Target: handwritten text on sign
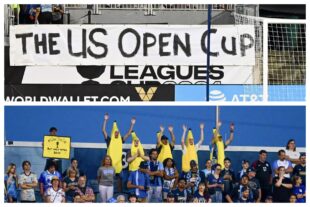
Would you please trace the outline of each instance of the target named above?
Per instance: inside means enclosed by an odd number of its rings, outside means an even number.
[[[70,157],[70,153],[71,141],[70,137],[50,136],[44,136],[43,151],[43,157],[54,158],[69,159]]]
[[[209,33],[205,25],[19,25],[10,27],[10,61],[11,65],[126,65],[130,64],[143,65],[177,64],[182,65],[205,64],[208,51],[207,44],[207,37]],[[223,65],[255,65],[255,40],[254,27],[249,25],[213,25],[211,32],[211,42],[210,53],[212,65],[218,64]]]

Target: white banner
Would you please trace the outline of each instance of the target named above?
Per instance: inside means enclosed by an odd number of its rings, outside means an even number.
[[[166,64],[173,65],[177,64],[182,65],[205,65],[207,58],[207,39],[208,33],[206,25],[19,25],[10,27],[10,61],[11,65],[63,65],[67,66],[72,65],[160,65]],[[211,31],[211,45],[210,49],[211,65],[255,65],[255,39],[254,26],[248,25],[213,25]]]
[[[91,80],[99,84],[153,84],[151,83],[159,84],[206,84],[206,66],[174,66],[170,65],[154,66],[149,66],[127,65],[125,66],[105,66],[95,69],[89,69],[86,67],[78,71],[76,67],[70,66],[27,66],[23,77],[22,84],[81,84]],[[252,66],[212,66],[210,70],[210,84],[253,84]]]

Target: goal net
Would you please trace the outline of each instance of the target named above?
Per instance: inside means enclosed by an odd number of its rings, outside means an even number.
[[[261,96],[260,100],[271,101],[305,101],[306,64],[306,36],[305,32],[306,28],[306,20],[281,19],[263,18],[234,13],[235,24],[252,25],[255,27],[255,36],[256,40],[255,49],[255,65],[253,68],[253,84],[244,86],[244,94],[251,95]]]

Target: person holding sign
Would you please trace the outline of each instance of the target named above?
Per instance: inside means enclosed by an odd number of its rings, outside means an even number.
[[[158,159],[159,162],[163,163],[165,159],[169,158],[173,159],[172,152],[174,148],[175,142],[175,136],[173,132],[173,127],[171,126],[168,127],[169,132],[172,139],[170,144],[168,140],[168,137],[163,134],[164,130],[164,126],[160,126],[160,130],[157,134],[157,143],[156,148],[158,151],[159,152]]]
[[[137,136],[135,132],[133,132],[131,133],[132,137],[132,142],[131,149],[127,154],[127,161],[129,164],[129,171],[137,171],[139,168],[140,163],[143,161],[149,161],[149,157],[147,156],[145,156],[144,150],[139,138]]]
[[[234,137],[234,129],[235,131],[234,123],[231,123],[230,126],[230,135],[229,139],[224,142],[221,134],[220,133],[220,128],[222,124],[220,121],[217,124],[216,129],[213,130],[213,134],[212,143],[213,146],[216,146],[217,152],[217,163],[220,164],[222,169],[224,169],[225,150],[229,144],[233,141]],[[212,152],[210,154],[210,159],[214,158],[213,157],[213,149]]]
[[[194,144],[194,139],[191,128],[189,129],[187,137],[185,142],[185,137],[187,129],[187,126],[183,125],[183,133],[181,143],[183,155],[182,158],[182,171],[185,173],[189,172],[191,168],[190,165],[190,163],[193,159],[198,165],[198,157],[197,152],[202,144],[204,139],[204,133],[203,128],[204,130],[204,125],[202,122],[200,125],[200,138],[199,142],[195,145]]]

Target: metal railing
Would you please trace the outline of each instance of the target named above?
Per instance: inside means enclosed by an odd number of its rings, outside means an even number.
[[[208,10],[208,5],[206,4],[99,4],[98,6],[100,10],[111,10],[115,9],[120,10],[146,10],[151,9],[161,11],[169,10],[173,11],[190,11],[195,10],[193,11],[202,10]],[[79,4],[67,4],[65,5],[67,9],[91,9],[95,6],[93,5]],[[213,4],[212,7],[213,10],[234,10],[234,4]]]

